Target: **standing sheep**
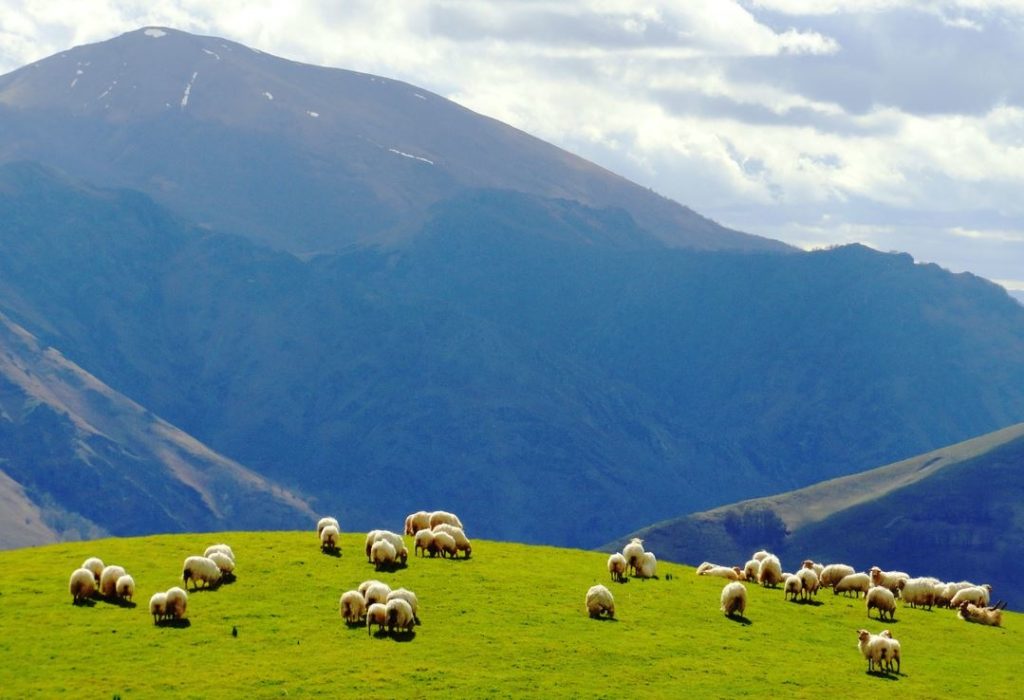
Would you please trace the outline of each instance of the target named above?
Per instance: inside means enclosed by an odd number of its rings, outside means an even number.
[[[653,552],[646,550],[640,558],[637,573],[640,578],[647,579],[656,577],[657,560]]]
[[[898,571],[882,571],[879,567],[875,566],[869,570],[873,586],[883,586],[889,590],[894,594],[898,593],[899,582],[911,578],[907,573]]]
[[[795,575],[800,578],[802,584],[801,591],[802,598],[807,600],[813,595],[817,595],[819,587],[819,579],[813,568],[805,568],[800,569]]]
[[[841,581],[845,577],[856,573],[854,567],[844,564],[831,564],[824,567],[819,575],[819,582],[822,587],[833,587]]]
[[[889,589],[883,586],[874,586],[868,590],[866,598],[866,606],[868,615],[870,618],[870,612],[873,608],[878,610],[880,620],[884,620],[887,613],[889,618],[893,621],[896,608],[895,597]]]
[[[340,533],[340,526],[337,520],[333,517],[329,516],[321,517],[317,524],[317,536],[320,540],[323,529],[328,526],[333,526]]]
[[[867,630],[861,629],[858,632],[858,647],[863,656],[868,660],[868,673],[874,672],[874,668],[877,664],[880,673],[883,669],[883,664],[888,647],[888,641],[879,635],[872,635]]]
[[[215,550],[205,555],[216,564],[222,573],[223,576],[228,577],[232,580],[234,579],[235,561],[223,551]]]
[[[415,623],[415,616],[411,606],[408,601],[403,598],[390,598],[385,605],[385,609],[388,631],[393,634],[397,631],[413,632]]]
[[[340,534],[336,526],[329,524],[320,531],[320,543],[321,551],[325,553],[336,553],[339,549],[339,542]]]
[[[222,575],[220,568],[212,559],[204,556],[188,556],[183,563],[182,580],[187,589],[189,579],[193,584],[193,589],[197,589],[202,582],[206,588],[216,587],[220,582]]]
[[[435,535],[440,532],[445,532],[451,535],[454,539],[456,543],[456,552],[465,552],[465,558],[469,558],[472,551],[472,547],[470,542],[461,528],[451,525],[442,523],[432,529]]]
[[[91,557],[86,559],[80,567],[88,570],[92,572],[94,576],[95,585],[99,585],[102,572],[105,566],[102,560],[96,557]]]
[[[135,582],[132,576],[125,574],[118,578],[115,585],[115,592],[118,599],[131,602],[135,592]]]
[[[387,540],[382,539],[377,541],[372,545],[371,552],[371,560],[377,571],[394,566],[396,562],[397,554],[394,546]]]
[[[418,511],[407,516],[405,522],[404,535],[414,536],[421,531],[430,529],[430,518],[431,514],[425,511]]]
[[[800,595],[803,589],[803,584],[801,579],[799,576],[791,574],[784,580],[784,599],[789,599],[791,596],[794,603],[797,599],[797,596]]]
[[[937,579],[924,577],[920,578],[904,579],[899,581],[898,586],[900,597],[906,605],[914,607],[920,606],[929,609],[934,605],[937,596],[941,591],[942,585]]]
[[[758,581],[762,586],[771,587],[773,588],[784,581],[780,560],[774,555],[769,554],[761,560]]]
[[[360,622],[366,613],[366,605],[362,594],[356,590],[345,591],[339,601],[339,612],[341,616],[347,623],[354,624]]]
[[[359,588],[362,590],[365,604],[369,606],[375,603],[385,604],[388,596],[391,592],[391,588],[385,583],[377,581],[371,581],[365,589]]]
[[[959,608],[963,602],[969,602],[977,606],[983,607],[988,605],[990,601],[991,586],[987,584],[961,589],[954,595],[949,604],[950,608]]]
[[[869,575],[865,573],[855,573],[846,576],[833,586],[833,590],[834,594],[853,592],[857,598],[862,592],[866,595],[871,587]]]
[[[429,527],[433,529],[440,524],[449,524],[464,530],[465,529],[460,519],[455,514],[444,511],[435,511],[430,515],[429,522]]]
[[[724,586],[721,593],[721,609],[727,616],[731,617],[735,615],[743,616],[745,612],[746,600],[746,588],[742,583],[736,582],[731,582]]]
[[[768,551],[764,550],[759,550],[752,555],[750,558],[759,562],[760,562],[772,555]]]
[[[407,602],[411,608],[413,617],[416,624],[420,624],[420,620],[418,616],[418,598],[414,592],[404,588],[398,588],[390,592],[387,596],[386,601],[389,602],[394,599],[401,599]]]
[[[623,548],[622,553],[627,561],[628,571],[635,575],[641,558],[644,552],[642,541],[640,538],[634,538]]]
[[[446,532],[440,531],[434,533],[434,549],[444,557],[455,558],[457,554],[457,544],[453,536]]]
[[[387,622],[387,611],[385,603],[374,603],[368,606],[366,613],[366,623],[368,631],[368,635],[372,634],[372,625],[376,624],[378,627],[378,634],[384,632]]]
[[[901,645],[899,641],[893,638],[890,631],[887,629],[879,633],[879,636],[887,640],[886,663],[886,669],[891,672],[895,670],[897,674],[901,674]]]
[[[760,560],[752,559],[747,561],[743,568],[744,579],[748,581],[757,581],[760,569]]]
[[[165,595],[165,601],[166,605],[165,614],[170,618],[174,620],[180,620],[184,618],[186,613],[188,597],[187,592],[181,588],[176,586],[169,589]]]
[[[207,546],[203,556],[210,557],[215,552],[219,552],[228,557],[233,561],[235,561],[235,556],[232,549],[229,545],[222,543]]]
[[[591,618],[598,618],[606,613],[610,619],[614,619],[615,615],[614,599],[610,591],[604,585],[598,584],[588,589],[585,600],[586,609]]]
[[[94,574],[90,569],[82,567],[72,572],[69,581],[69,591],[73,599],[73,604],[79,604],[92,597],[96,591],[96,582]]]
[[[435,536],[432,530],[427,528],[418,530],[414,536],[414,554],[423,556],[429,553],[431,557],[435,556],[437,552],[435,545]]]
[[[153,594],[149,603],[149,610],[154,619],[154,625],[165,618],[167,612],[167,592],[159,592]]]
[[[614,553],[609,556],[607,563],[607,567],[613,582],[624,582],[626,579],[626,572],[628,564],[623,554],[619,553]]]
[[[102,597],[109,599],[113,599],[116,595],[116,588],[117,580],[127,573],[123,567],[115,565],[108,565],[102,570],[99,586],[99,592]]]

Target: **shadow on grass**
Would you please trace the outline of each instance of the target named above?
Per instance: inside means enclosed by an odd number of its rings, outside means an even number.
[[[407,643],[413,641],[416,636],[416,632],[412,630],[407,631],[397,631],[390,634],[391,638],[396,642],[403,643]]]
[[[83,599],[73,600],[72,604],[77,607],[95,607],[97,600],[90,598]]]
[[[617,623],[620,621],[614,617],[600,616],[596,616],[598,617],[591,616],[591,619],[596,621],[603,622],[610,622]]]
[[[235,574],[231,572],[227,572],[222,574],[221,580],[219,585],[229,585],[236,582],[237,578]]]
[[[394,562],[396,563],[389,564],[375,565],[375,571],[377,572],[392,573],[409,568],[407,563]]]
[[[133,601],[128,600],[121,598],[117,598],[106,601],[113,605],[123,608],[133,609],[137,607],[137,603]]]
[[[791,601],[800,605],[807,605],[815,607],[822,606],[824,602],[820,601],[811,599],[799,599]]]
[[[751,620],[743,615],[726,615],[727,619],[733,622],[735,622],[744,626],[749,626],[753,624]]]
[[[156,626],[160,627],[178,629],[185,629],[190,627],[192,622],[187,618],[182,619],[165,619],[156,622]]]
[[[897,674],[887,671],[867,671],[866,674],[881,680],[898,681],[903,674]]]
[[[322,548],[321,553],[326,556],[330,556],[336,558],[340,558],[342,555],[340,548]]]
[[[365,622],[361,621],[345,621],[344,624],[349,629],[364,629],[366,626]]]

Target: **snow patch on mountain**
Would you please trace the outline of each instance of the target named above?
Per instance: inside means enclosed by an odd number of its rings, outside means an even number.
[[[183,96],[180,103],[181,109],[185,109],[188,103],[191,91],[198,74],[198,72],[194,72],[190,80],[186,86],[184,92]]]
[[[403,157],[427,163],[427,164],[434,165],[434,161],[428,159],[423,157],[417,156],[413,154],[407,153],[394,148],[389,148],[389,152],[390,152]]]
[[[160,38],[166,36],[166,32],[160,29],[156,28],[149,28],[144,31],[144,35],[153,38]]]

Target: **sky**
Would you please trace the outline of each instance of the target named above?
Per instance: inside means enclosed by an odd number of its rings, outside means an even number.
[[[552,142],[670,197],[727,226],[810,249],[860,241],[877,249],[909,252],[917,260],[983,276],[1024,294],[1024,0],[351,0],[333,3],[298,0],[0,0],[0,74],[67,48],[153,24],[220,36],[294,60],[367,72],[407,81]]]

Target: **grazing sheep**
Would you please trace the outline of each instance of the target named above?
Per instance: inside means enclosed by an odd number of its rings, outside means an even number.
[[[644,579],[656,577],[657,560],[653,552],[645,551],[640,558],[637,573],[639,577]]]
[[[380,581],[375,579],[371,579],[363,582],[359,585],[357,590],[360,594],[365,596],[366,591],[372,586],[378,584],[383,585],[387,585]]]
[[[822,587],[833,587],[841,581],[845,577],[856,573],[854,567],[844,564],[831,564],[824,567],[819,575],[819,582]]]
[[[224,552],[219,550],[215,550],[206,555],[206,556],[216,564],[223,574],[233,574],[235,567],[234,559],[229,556]]]
[[[387,540],[382,539],[375,542],[371,549],[371,559],[377,571],[395,565],[397,558],[397,553],[395,547]]]
[[[235,558],[233,551],[229,545],[222,543],[211,545],[204,550],[204,556],[211,558],[211,554],[215,552],[219,552],[228,557],[234,562]]]
[[[183,619],[186,613],[188,597],[187,592],[181,588],[176,586],[171,588],[166,592],[165,597],[166,607],[165,612],[166,616],[176,620]]]
[[[102,560],[96,557],[91,557],[86,559],[80,567],[88,570],[93,573],[95,585],[99,584],[102,573],[105,566]]]
[[[111,599],[116,596],[116,584],[118,579],[127,573],[123,567],[115,565],[107,565],[102,571],[99,584],[99,591],[100,595],[106,598]]]
[[[338,521],[334,517],[328,516],[320,518],[317,524],[317,536],[320,540],[323,529],[328,526],[333,526],[340,534],[340,526]]]
[[[942,584],[935,578],[922,577],[902,580],[898,584],[900,596],[904,603],[914,607],[920,606],[929,609],[934,605],[936,598],[941,591]]]
[[[441,531],[434,533],[434,549],[444,557],[454,558],[457,554],[457,543],[453,536],[446,532]]]
[[[322,552],[337,552],[339,548],[339,542],[340,534],[338,529],[335,525],[328,524],[320,531],[320,544]]]
[[[163,619],[167,613],[167,592],[159,592],[152,595],[149,602],[149,610],[154,619],[154,624]]]
[[[372,563],[373,561],[371,554],[373,546],[378,541],[388,541],[395,550],[395,560],[400,561],[403,565],[407,562],[408,554],[407,548],[402,537],[396,533],[385,530],[372,530],[367,537],[367,553]]]
[[[706,576],[713,576],[720,577],[735,581],[739,580],[743,580],[744,576],[743,571],[738,567],[714,566],[703,570],[699,575]]]
[[[845,576],[833,586],[833,590],[834,594],[853,592],[857,598],[862,592],[866,595],[871,587],[870,578],[868,574],[864,573],[856,573]]]
[[[873,672],[876,664],[880,673],[883,669],[883,664],[888,648],[888,640],[878,635],[872,635],[867,630],[861,629],[858,632],[858,647],[863,656],[868,660],[868,673]]]
[[[397,631],[412,632],[415,624],[415,616],[411,606],[408,601],[403,598],[391,598],[386,602],[385,609],[388,631],[393,634]]]
[[[762,559],[757,581],[763,586],[770,587],[774,587],[785,580],[782,574],[782,569],[780,560],[774,555],[770,554]]]
[[[349,623],[356,623],[361,621],[366,612],[366,605],[362,594],[356,590],[351,590],[343,593],[339,601],[339,613],[344,620]]]
[[[73,604],[77,604],[93,596],[96,591],[96,580],[94,574],[90,569],[82,567],[73,571],[69,580],[69,591],[73,599]]]
[[[760,562],[772,555],[768,551],[764,550],[759,550],[752,555],[751,559],[755,560]]]
[[[879,636],[887,640],[887,649],[885,657],[886,661],[886,670],[890,672],[901,673],[901,646],[899,641],[893,638],[890,631],[887,629],[879,633]]]
[[[375,603],[379,603],[383,604],[387,602],[387,597],[391,592],[391,588],[387,584],[377,581],[373,581],[363,590],[364,602],[368,607]]]
[[[135,583],[134,579],[131,575],[125,574],[120,577],[116,580],[115,589],[116,596],[122,600],[131,601],[135,593]]]
[[[789,599],[792,595],[792,600],[796,602],[797,596],[801,594],[803,587],[803,582],[799,576],[791,574],[784,581],[784,599]]]
[[[747,561],[743,568],[743,572],[745,580],[752,581],[757,581],[760,568],[760,560],[752,559]]]
[[[622,582],[626,580],[626,571],[628,567],[628,563],[624,555],[620,553],[614,553],[609,556],[607,563],[607,567],[613,581],[618,582]]]
[[[456,543],[456,551],[465,553],[466,558],[470,557],[472,550],[471,543],[461,528],[449,524],[443,523],[431,529],[435,535],[441,532],[445,532],[451,535],[454,539]]]
[[[967,601],[963,601],[959,606],[957,614],[963,620],[969,622],[992,626],[1001,626],[1002,618],[1002,609],[982,607],[975,605]]]
[[[390,592],[387,597],[386,602],[389,602],[394,599],[401,599],[406,601],[409,605],[412,611],[414,620],[418,625],[420,622],[418,615],[418,598],[414,592],[404,588],[398,588]]]
[[[746,603],[746,588],[742,583],[736,582],[731,582],[724,586],[721,593],[721,609],[726,615],[731,617],[737,614],[742,617],[744,615]]]
[[[820,575],[824,568],[822,564],[813,561],[808,559],[803,561],[801,567],[805,569],[813,570],[816,575],[820,580]]]
[[[419,530],[415,533],[414,540],[414,554],[422,556],[429,553],[432,558],[437,553],[434,542],[435,537],[433,531],[428,528]]]
[[[414,536],[421,531],[430,529],[430,520],[431,514],[425,511],[418,511],[407,516],[405,522],[404,534]]]
[[[638,538],[632,538],[630,542],[624,546],[622,553],[627,562],[627,569],[628,573],[635,575],[641,558],[644,552],[642,539]]]
[[[368,635],[372,634],[372,624],[378,624],[378,633],[384,632],[387,621],[387,609],[385,603],[374,603],[369,605],[366,611],[366,623],[368,631]]]
[[[869,589],[866,598],[866,606],[868,615],[870,618],[870,611],[874,608],[878,610],[880,620],[885,619],[886,612],[890,620],[894,619],[896,608],[895,596],[889,589],[883,586],[874,586]]]
[[[201,583],[208,588],[213,587],[220,583],[222,575],[220,568],[212,559],[204,556],[188,556],[183,563],[182,579],[187,589],[189,579],[193,584],[193,589],[197,589]]]
[[[907,573],[898,571],[884,571],[876,566],[869,569],[873,586],[883,586],[895,594],[898,592],[898,586],[900,581],[909,579],[910,577]]]
[[[455,514],[444,511],[435,511],[430,514],[429,523],[429,527],[434,530],[438,524],[449,524],[464,530],[465,529],[460,519]]]
[[[965,602],[969,602],[977,606],[983,607],[988,606],[990,599],[991,586],[987,584],[980,586],[976,586],[962,589],[957,592],[950,601],[949,607],[954,608],[959,608]]]
[[[817,595],[820,586],[819,579],[814,569],[805,567],[800,569],[795,575],[800,578],[802,586],[801,591],[802,598],[808,599],[813,595]]]
[[[586,609],[591,618],[598,618],[606,613],[609,618],[614,618],[615,614],[614,599],[610,591],[604,585],[598,584],[588,589],[585,600]]]

